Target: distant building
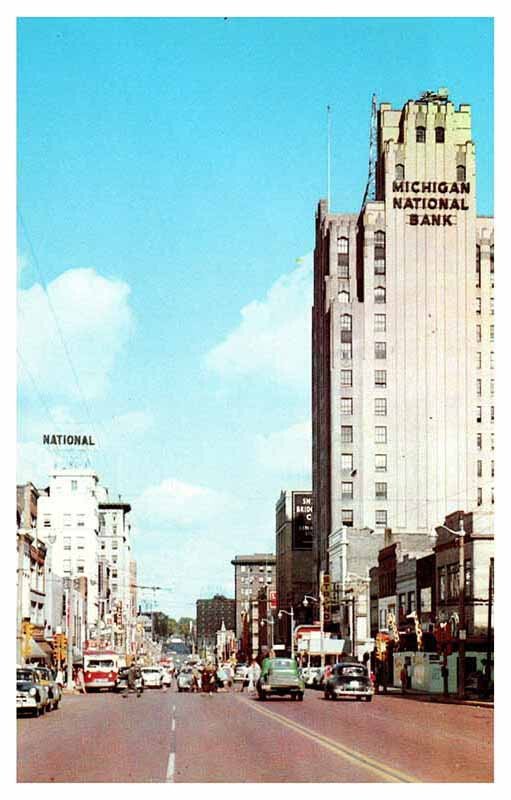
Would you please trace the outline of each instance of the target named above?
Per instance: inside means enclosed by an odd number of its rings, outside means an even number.
[[[198,599],[196,603],[196,620],[197,640],[199,647],[215,647],[217,639],[217,632],[222,629],[222,624],[226,630],[234,630],[236,621],[236,604],[234,599],[230,599],[220,595],[216,595],[212,598],[208,599]]]
[[[312,593],[313,581],[313,560],[312,495],[310,491],[282,491],[276,505],[276,584],[278,608],[286,612],[278,621],[275,640],[284,643],[290,648],[291,636],[289,611],[293,608],[295,625],[307,622],[309,618],[308,610],[303,605],[304,596]]]
[[[257,609],[261,588],[269,598],[270,592],[276,592],[276,555],[267,553],[249,555],[237,555],[231,562],[235,568],[236,633],[237,639],[241,639],[244,626],[243,619],[253,614],[257,617]],[[257,645],[254,652],[258,652],[258,630],[251,624],[253,644]]]
[[[132,592],[130,572],[130,566],[132,562],[131,525],[129,520],[130,504],[121,501],[120,496],[117,502],[111,501],[105,488],[100,487],[100,502],[98,507],[99,519],[99,540],[100,616],[106,624],[113,627],[113,643],[122,649],[125,647],[126,625],[132,617]]]

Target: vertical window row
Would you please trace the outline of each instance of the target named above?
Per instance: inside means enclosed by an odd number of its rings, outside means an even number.
[[[375,231],[374,242],[374,272],[375,276],[385,276],[386,272],[385,233],[382,230]]]
[[[338,237],[337,248],[338,272],[340,278],[345,279],[349,279],[349,240],[345,237]]]

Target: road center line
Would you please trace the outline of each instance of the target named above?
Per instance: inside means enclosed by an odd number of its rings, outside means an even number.
[[[354,764],[361,765],[389,782],[410,783],[420,782],[415,778],[390,767],[385,764],[345,746],[321,734],[312,732],[301,724],[268,710],[248,701],[237,698],[246,705],[250,705],[254,710],[266,716],[303,735]]]
[[[174,782],[175,760],[175,753],[171,752],[169,755],[169,759],[167,769],[166,782]]]
[[[176,722],[175,718],[172,719],[171,729],[174,733],[176,726]]]

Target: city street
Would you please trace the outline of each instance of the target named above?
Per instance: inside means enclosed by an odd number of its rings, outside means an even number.
[[[307,691],[303,703],[275,698],[263,703],[243,692],[219,693],[213,696],[146,690],[140,699],[107,693],[65,696],[60,709],[37,719],[18,719],[18,782],[479,782],[493,781],[492,752],[493,709],[468,706],[427,703],[388,696],[375,696],[371,704],[353,701],[326,702],[320,692]]]

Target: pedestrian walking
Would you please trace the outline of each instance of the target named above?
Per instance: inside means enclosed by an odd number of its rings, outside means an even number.
[[[59,667],[57,671],[55,680],[61,690],[63,689],[64,681],[64,675],[62,669]]]
[[[400,677],[402,693],[405,694],[407,690],[407,682],[408,678],[407,669],[405,665],[402,666],[400,673]]]
[[[80,667],[77,672],[77,685],[78,691],[83,693],[86,694],[85,680],[84,675],[83,669]]]
[[[250,692],[255,690],[259,679],[261,674],[261,669],[259,665],[255,659],[253,659],[250,666],[248,670],[248,691]]]

